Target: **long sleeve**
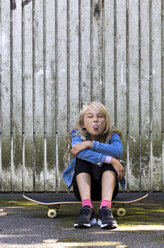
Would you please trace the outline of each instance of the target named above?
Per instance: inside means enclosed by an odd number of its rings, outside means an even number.
[[[109,144],[107,144],[101,143],[97,141],[93,141],[93,148],[92,148],[93,150],[101,153],[105,155],[110,156],[117,158],[120,158],[122,154],[123,148],[122,141],[121,143],[120,136],[117,134],[113,134],[110,139]]]
[[[102,165],[106,157],[106,155],[99,152],[95,151],[91,149],[86,149],[78,153],[77,158],[82,159],[97,165],[100,166]],[[72,143],[72,147],[73,146],[78,143],[83,142],[81,138],[81,133],[79,131],[75,130],[71,132]]]

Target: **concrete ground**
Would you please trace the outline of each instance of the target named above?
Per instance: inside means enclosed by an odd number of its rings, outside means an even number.
[[[12,194],[0,193],[0,248],[31,248],[72,247],[92,247],[131,248],[164,248],[164,193],[149,193],[149,196],[145,199],[137,203],[126,206],[127,215],[123,217],[117,217],[114,208],[113,211],[119,226],[116,230],[102,230],[96,225],[88,229],[74,229],[73,227],[74,221],[78,216],[80,209],[80,204],[74,205],[61,206],[57,217],[53,219],[48,218],[46,214],[48,208],[33,204],[22,198],[22,194]],[[139,194],[137,193],[124,193],[128,198]],[[94,205],[97,214],[99,205]]]

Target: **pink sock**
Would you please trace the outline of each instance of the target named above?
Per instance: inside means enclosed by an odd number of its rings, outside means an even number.
[[[110,208],[111,208],[111,201],[106,200],[102,200],[101,202],[100,209],[104,206],[106,206]]]
[[[82,200],[82,207],[87,206],[91,206],[89,207],[93,208],[92,201],[89,199],[84,199],[86,200]]]

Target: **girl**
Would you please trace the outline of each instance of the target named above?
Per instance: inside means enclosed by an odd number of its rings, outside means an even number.
[[[124,168],[117,159],[121,156],[123,148],[122,147],[122,143],[120,139],[121,131],[111,127],[109,115],[104,105],[98,102],[92,102],[84,106],[80,114],[76,128],[72,131],[68,133],[69,147],[67,154],[70,150],[75,157],[63,173],[63,177],[69,188],[73,184],[74,193],[77,199],[82,202],[82,208],[80,212],[80,215],[75,222],[74,226],[75,228],[90,227],[96,223],[92,202],[92,200],[101,201],[98,217],[98,225],[102,228],[112,229],[117,227],[117,223],[112,215],[111,204],[112,199],[115,198],[118,192],[118,181],[124,177],[125,173]]]

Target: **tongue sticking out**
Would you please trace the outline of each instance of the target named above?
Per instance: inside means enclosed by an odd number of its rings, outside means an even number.
[[[99,129],[98,128],[98,125],[94,125],[93,128],[95,130]]]

